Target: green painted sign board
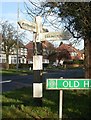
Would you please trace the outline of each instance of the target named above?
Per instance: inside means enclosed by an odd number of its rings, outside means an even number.
[[[68,89],[91,89],[91,79],[47,79],[46,84],[46,89],[55,89],[53,90],[57,89],[61,90],[59,89],[65,89],[63,90]]]

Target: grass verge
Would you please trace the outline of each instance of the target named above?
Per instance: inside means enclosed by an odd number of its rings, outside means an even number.
[[[18,75],[22,74],[23,75],[32,74],[34,72],[31,70],[32,71],[28,70],[18,70],[14,69],[11,69],[7,70],[0,70],[0,74],[3,75]]]
[[[48,91],[44,89],[43,94],[43,105],[44,106],[40,107],[35,106],[34,99],[32,97],[32,88],[24,88],[16,90],[10,92],[6,92],[2,94],[2,119],[8,118],[7,119],[13,118],[11,119],[18,119],[22,118],[38,120],[42,120],[44,118],[46,119],[51,118],[52,120],[56,119],[54,120],[58,119],[58,107],[59,91],[54,91],[52,90]],[[68,120],[74,119],[75,120],[90,120],[89,118],[91,114],[90,113],[90,106],[91,100],[90,102],[91,94],[88,93],[91,91],[75,90],[76,91],[70,90],[71,91],[67,90],[69,91],[64,91],[63,98],[63,120],[67,119]]]

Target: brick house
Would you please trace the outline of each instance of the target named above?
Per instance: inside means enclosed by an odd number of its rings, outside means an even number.
[[[42,49],[43,53],[42,51],[43,55],[42,53],[43,57],[43,63],[47,63],[48,65],[49,61],[48,56],[50,54],[50,50],[51,52],[53,48],[54,50],[54,45],[47,41],[43,41],[42,44]],[[28,49],[27,60],[28,65],[29,64],[33,63],[33,41],[29,42],[26,46],[26,48]]]
[[[62,45],[61,43],[57,49],[56,48],[57,52],[67,51],[68,52],[70,56],[69,55],[68,59],[73,60],[83,60],[84,58],[84,54],[79,50],[74,47],[70,44],[66,44],[62,43]]]
[[[59,52],[63,53],[65,50],[65,54],[66,58],[65,57],[61,59],[68,60],[83,60],[84,58],[84,56],[82,52],[74,47],[70,44],[61,44],[59,47],[55,48],[54,49],[54,45],[51,43],[47,41],[43,41],[45,42],[42,42],[43,50],[43,63],[49,63],[49,59],[51,62],[51,60],[55,61],[55,64],[57,62],[58,64],[58,53],[61,53]],[[32,41],[30,42],[26,45],[26,48],[28,49],[27,60],[28,65],[29,64],[33,63],[33,42]],[[49,55],[52,51],[53,53],[53,50],[55,50],[54,54],[52,54],[49,58]]]
[[[34,63],[33,62],[33,41],[30,41],[26,46],[26,47],[28,51],[27,50],[27,55],[26,60],[28,64]]]

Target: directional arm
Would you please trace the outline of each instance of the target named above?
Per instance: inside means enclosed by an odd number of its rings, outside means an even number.
[[[19,21],[18,22],[19,26],[23,29],[30,31],[36,32],[36,23],[27,21],[25,20],[21,20]]]

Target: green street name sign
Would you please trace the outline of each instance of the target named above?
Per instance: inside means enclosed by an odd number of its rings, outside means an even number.
[[[46,89],[55,89],[53,90],[57,89],[61,90],[59,89],[65,89],[63,90],[68,89],[91,89],[91,79],[47,79],[46,82]]]

